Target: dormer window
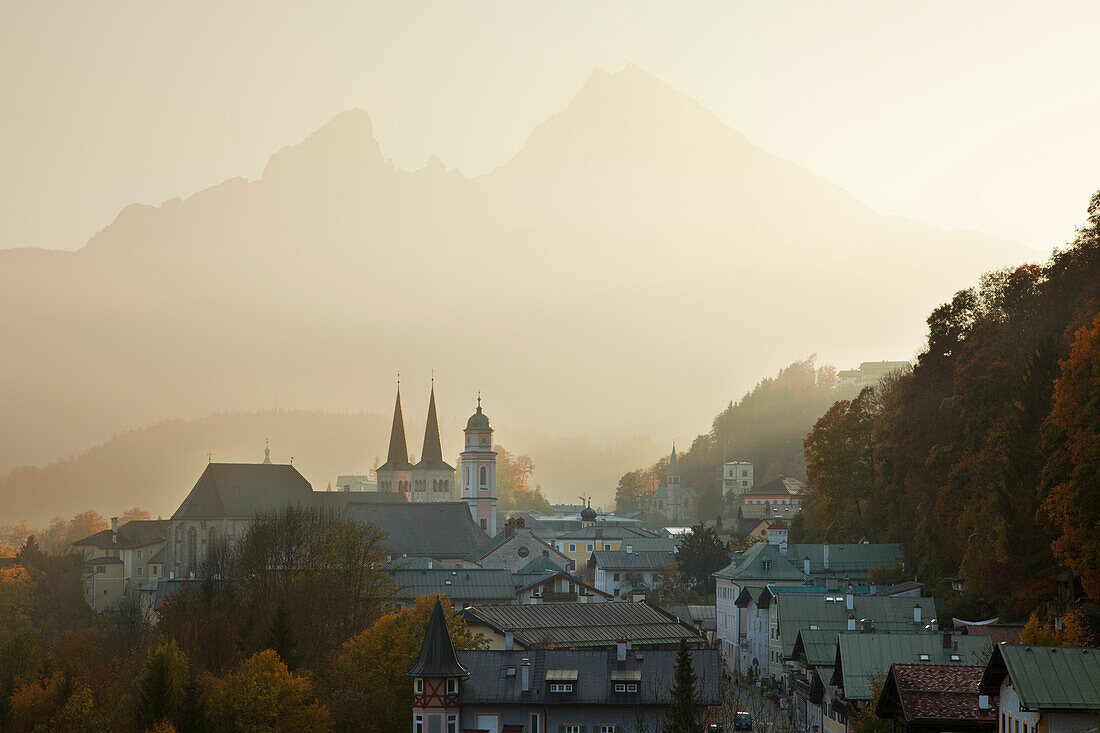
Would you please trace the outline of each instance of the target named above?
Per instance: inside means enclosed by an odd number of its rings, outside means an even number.
[[[638,683],[616,683],[614,688],[616,693],[638,693]]]
[[[458,680],[455,678],[448,678],[446,685],[446,693],[449,695],[458,695]]]
[[[920,661],[925,662],[930,661],[930,656],[931,655],[922,653],[919,656]]]
[[[552,693],[569,693],[573,692],[573,684],[569,683],[551,683],[548,690]]]
[[[762,570],[766,571],[770,570],[771,566],[771,561],[767,559],[764,559],[761,564]]]
[[[414,694],[420,695],[424,693],[424,680],[421,678],[415,678],[414,683]]]

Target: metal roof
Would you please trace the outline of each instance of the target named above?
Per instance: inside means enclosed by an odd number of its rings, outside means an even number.
[[[307,480],[292,465],[272,464],[209,463],[195,485],[173,515],[173,519],[249,518],[259,512],[277,511],[292,505],[312,505],[315,493]],[[347,497],[351,492],[315,492]]]
[[[630,552],[623,550],[613,551],[606,550],[593,552],[596,567],[608,571],[653,571],[659,567],[675,561],[675,553],[668,551],[652,551]]]
[[[149,546],[165,542],[169,520],[133,520],[121,525],[118,529],[116,541],[111,530],[106,529],[72,543],[73,546],[91,546],[100,549],[125,549]]]
[[[470,673],[470,678],[460,685],[458,704],[524,705],[533,707],[590,705],[668,706],[674,681],[677,650],[631,650],[624,662],[617,662],[615,650],[530,649],[526,650],[466,650],[457,652],[459,661]],[[717,649],[697,649],[689,651],[696,676],[698,700],[702,705],[716,705],[720,702],[719,686],[721,674]],[[577,676],[572,693],[549,693],[548,676],[565,670],[575,671]],[[613,674],[636,671],[639,684],[637,693],[615,692]],[[525,660],[530,664],[530,690],[522,692],[522,674],[508,675],[508,668],[520,669]]]
[[[992,646],[988,638],[957,635],[949,635],[950,647],[944,648],[942,633],[873,633],[843,632],[838,635],[833,684],[839,685],[848,700],[869,700],[871,696],[871,679],[876,676],[884,678],[894,663],[912,664],[985,665],[990,656]]]
[[[827,629],[803,629],[798,632],[792,651],[792,657],[802,657],[808,667],[831,666],[835,663],[837,641],[840,631]]]
[[[442,560],[464,558],[486,540],[486,534],[473,522],[468,505],[458,502],[371,504],[351,501],[344,511],[346,517],[360,523],[374,525],[387,534],[382,545],[391,556],[418,555]]]
[[[738,581],[743,580],[773,581],[796,580],[805,580],[809,578],[791,562],[788,556],[784,556],[776,546],[766,542],[758,542],[734,559],[729,565],[713,574],[716,577]]]
[[[431,617],[427,626],[417,662],[405,675],[412,677],[427,677],[440,678],[457,677],[464,678],[468,677],[468,672],[457,659],[440,601],[437,599]]]
[[[651,538],[660,537],[656,533],[637,527],[598,524],[585,527],[559,535],[556,540],[566,540],[606,539],[615,540],[637,538]]]
[[[704,639],[696,629],[660,608],[646,602],[606,602],[602,603],[548,603],[528,605],[491,605],[475,606],[462,611],[469,624],[485,624],[498,632],[512,631],[517,644],[530,649],[549,641],[557,648],[614,647],[617,642],[624,639],[631,641],[634,646],[676,645],[682,638],[690,644],[702,643]]]
[[[787,557],[800,567],[807,556],[810,560],[810,574],[816,576],[865,578],[871,569],[880,566],[891,566],[900,561],[904,563],[905,557],[902,545],[890,543],[884,544],[858,543],[854,544],[828,544],[788,544]],[[827,567],[825,562],[826,547],[828,555]]]
[[[981,683],[982,691],[996,693],[1004,676],[1008,675],[1018,694],[1021,706],[1033,710],[1077,710],[1100,711],[1100,648],[1047,647],[1020,645],[1003,642],[995,646]]]
[[[916,633],[926,631],[925,627],[935,618],[936,608],[934,599],[925,597],[900,597],[859,595],[853,594],[853,609],[848,611],[845,591],[839,590],[815,594],[781,594],[777,600],[779,628],[783,643],[783,656],[789,658],[792,654],[798,631],[816,626],[820,629],[840,631],[848,630],[849,615],[854,615],[857,625],[866,620],[872,623],[872,632],[903,632]],[[914,605],[921,608],[921,622],[914,621]]]
[[[444,594],[453,599],[465,601],[509,601],[515,598],[515,589],[512,573],[506,569],[484,569],[480,568],[460,569],[409,569],[389,570],[388,574],[398,587],[396,597],[401,600],[411,600],[424,595]]]

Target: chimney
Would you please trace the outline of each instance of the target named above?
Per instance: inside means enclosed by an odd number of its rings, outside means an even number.
[[[505,526],[505,536],[510,537],[515,534],[515,520],[510,518],[506,521]]]
[[[864,633],[869,633],[874,632],[873,621],[869,619],[864,619],[862,622],[862,629]]]
[[[514,632],[510,630],[506,630],[504,637],[504,650],[514,650]]]
[[[788,546],[787,540],[784,538],[779,545],[780,554],[785,556],[787,554]]]
[[[809,575],[810,573],[810,560],[808,556],[804,556],[803,565],[804,570],[804,574]]]
[[[829,568],[829,546],[827,542],[823,546],[823,568],[828,571]]]
[[[633,549],[632,545],[627,544],[629,545],[626,545],[626,550],[627,554],[632,554]]]
[[[856,620],[854,614],[849,614],[847,624],[847,631],[856,631]]]
[[[111,522],[112,542],[117,544],[118,522],[118,517],[112,517]]]
[[[913,619],[915,623],[921,623],[922,617],[922,610],[920,604],[914,604],[913,611]]]
[[[627,654],[627,642],[624,640],[619,640],[616,645],[616,658],[618,662],[625,662]]]
[[[946,650],[952,649],[952,637],[950,632],[946,631],[942,633],[942,648]]]
[[[850,611],[854,611],[854,593],[849,589],[845,596],[846,609]]]
[[[521,692],[530,692],[530,661],[527,657],[521,660]]]

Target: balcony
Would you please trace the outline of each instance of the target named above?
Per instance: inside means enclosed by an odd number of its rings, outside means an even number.
[[[575,592],[557,592],[543,591],[542,596],[542,601],[545,603],[555,603],[578,602],[578,594]]]

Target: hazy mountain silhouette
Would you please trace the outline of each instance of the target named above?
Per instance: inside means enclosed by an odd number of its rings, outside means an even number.
[[[701,105],[633,66],[618,73],[595,72],[566,109],[539,125],[509,163],[471,180],[433,160],[417,171],[398,170],[383,156],[365,111],[344,112],[303,141],[275,153],[258,181],[235,179],[157,207],[132,205],[76,252],[0,250],[0,329],[7,352],[0,365],[0,470],[57,459],[131,426],[225,409],[241,411],[280,405],[381,414],[392,402],[394,372],[406,369],[410,415],[426,406],[428,368],[437,369],[440,412],[453,420],[469,414],[478,388],[493,419],[557,435],[649,435],[662,440],[696,433],[722,403],[797,356],[816,351],[841,366],[866,359],[907,357],[919,348],[925,314],[983,271],[1030,256],[1021,246],[976,232],[944,231],[906,219],[879,215],[833,183],[756,148]],[[546,489],[572,497],[576,481]],[[364,460],[385,447],[362,440]]]
[[[293,462],[318,491],[335,485],[338,474],[364,473],[385,460],[391,416],[379,414],[276,410],[247,413],[218,413],[192,420],[167,420],[145,428],[127,431],[75,456],[40,467],[24,467],[0,477],[0,524],[13,524],[25,518],[37,527],[44,527],[53,516],[69,517],[90,508],[110,517],[136,505],[157,516],[170,516],[197,480],[213,450],[213,461],[258,463],[264,458],[265,439],[270,438],[272,460],[277,463]],[[594,498],[609,508],[622,467],[649,461],[661,448],[645,439],[630,439],[600,444],[584,438],[552,438],[538,432],[497,427],[511,439],[503,446],[514,455],[531,454],[536,464],[532,482],[577,487],[576,494],[598,488]],[[456,464],[465,420],[449,420],[440,425],[445,457]],[[423,435],[424,415],[407,420],[408,435]],[[409,446],[419,455],[420,443],[413,439]],[[577,500],[563,492],[562,499]]]

